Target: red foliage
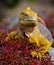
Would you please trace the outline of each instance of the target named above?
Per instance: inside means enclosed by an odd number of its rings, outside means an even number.
[[[21,40],[21,41],[20,43],[18,39],[10,39],[9,41],[5,41],[5,38],[8,33],[5,31],[0,31],[1,32],[3,33],[0,35],[0,65],[5,65],[3,64],[7,65],[11,64],[12,65],[52,65],[51,62],[51,58],[49,54],[46,54],[46,57],[42,59],[41,60],[34,57],[34,58],[28,53],[30,53],[30,49],[34,49],[32,45],[28,45],[26,41],[25,43],[25,40]]]

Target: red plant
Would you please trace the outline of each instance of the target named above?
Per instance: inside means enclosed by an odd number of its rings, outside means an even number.
[[[46,57],[42,59],[41,60],[35,57],[32,57],[30,54],[30,50],[34,49],[34,46],[30,44],[27,44],[29,43],[22,39],[19,43],[19,40],[17,39],[10,39],[9,41],[5,41],[5,37],[6,37],[8,33],[5,31],[0,31],[1,35],[0,33],[0,65],[4,65],[3,64],[7,65],[11,64],[9,65],[53,65],[51,63],[51,59],[50,55],[46,53],[45,57],[46,55]],[[2,32],[2,33],[1,34],[1,32]]]

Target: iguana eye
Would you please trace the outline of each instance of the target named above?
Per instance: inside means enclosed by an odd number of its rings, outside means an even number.
[[[26,14],[24,14],[24,16],[29,16]]]

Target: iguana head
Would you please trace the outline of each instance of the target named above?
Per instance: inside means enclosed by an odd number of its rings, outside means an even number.
[[[23,11],[21,13],[19,17],[19,29],[20,27],[21,31],[26,32],[32,32],[34,28],[37,24],[37,18],[36,20],[37,14],[30,9],[30,7],[27,8]]]
[[[20,16],[19,17],[19,24],[18,22],[20,30],[25,33],[26,32],[27,33],[28,31],[29,34],[32,33],[35,27],[36,25],[37,27],[37,13],[33,12],[30,8],[30,7],[27,8],[21,12]]]
[[[20,20],[37,20],[36,17],[37,19],[37,14],[30,9],[30,7],[27,8],[23,11],[21,13],[19,17]]]

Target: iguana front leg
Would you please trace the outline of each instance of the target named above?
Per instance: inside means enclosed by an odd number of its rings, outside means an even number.
[[[39,58],[42,58],[44,55],[48,50],[51,45],[49,41],[42,35],[40,37],[36,37],[36,34],[34,34],[29,38],[29,42],[33,44],[35,43],[35,45],[39,48],[35,50],[32,50],[31,55],[34,56],[39,56]]]

